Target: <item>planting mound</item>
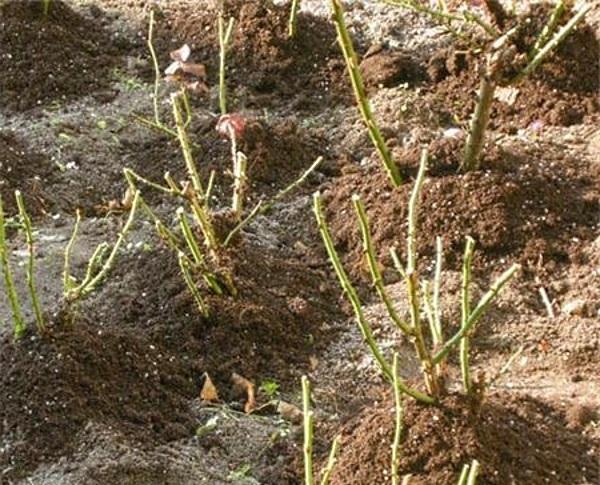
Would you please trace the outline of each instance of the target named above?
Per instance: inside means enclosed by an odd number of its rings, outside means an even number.
[[[17,479],[40,462],[48,462],[73,451],[74,440],[89,422],[104,424],[142,445],[151,445],[193,435],[195,422],[189,417],[188,402],[195,394],[196,388],[192,383],[189,368],[157,343],[153,343],[140,333],[127,333],[114,329],[107,329],[98,321],[83,322],[77,321],[73,327],[58,328],[43,338],[28,336],[15,343],[10,335],[0,341],[0,365],[3,370],[0,376],[0,433],[3,437],[3,446],[0,450],[0,465],[4,471],[4,479]]]
[[[0,43],[3,47],[3,53],[0,57],[0,104],[14,110],[24,110],[53,101],[63,101],[92,93],[101,98],[113,97],[110,91],[110,70],[119,63],[118,54],[119,47],[126,49],[119,37],[115,38],[103,28],[101,18],[89,19],[73,11],[69,5],[60,0],[53,0],[48,17],[44,19],[42,1],[4,1],[0,6]]]
[[[598,169],[573,160],[563,165],[549,159],[549,154],[499,154],[500,161],[487,163],[488,170],[456,175],[456,165],[447,165],[447,144],[441,143],[432,145],[431,160],[432,174],[425,182],[422,193],[419,219],[418,250],[424,256],[434,255],[435,236],[443,236],[446,255],[445,264],[455,269],[460,268],[465,239],[468,234],[476,240],[477,254],[473,265],[483,267],[502,258],[532,266],[540,264],[550,269],[557,263],[568,262],[578,248],[580,240],[594,240],[600,201]],[[336,243],[341,251],[346,252],[355,275],[359,275],[365,266],[357,220],[351,205],[351,194],[358,193],[365,204],[370,221],[375,247],[382,261],[389,261],[389,248],[396,245],[404,252],[408,203],[413,184],[408,181],[394,191],[378,165],[369,170],[358,169],[345,175],[325,196],[328,218]],[[415,166],[417,156],[417,149],[403,160]],[[457,147],[452,153],[462,153]]]
[[[37,215],[49,211],[53,206],[53,199],[47,185],[53,178],[58,169],[49,162],[44,156],[29,152],[14,135],[4,132],[0,132],[0,194],[2,198],[5,212],[9,215],[14,214],[17,210],[14,191],[19,190],[23,193],[28,210],[31,215]]]
[[[472,411],[467,403],[456,397],[447,397],[439,408],[418,405],[411,401],[406,405],[399,471],[402,475],[413,474],[410,484],[445,485],[456,482],[463,466],[476,459],[482,464],[479,482],[483,485],[515,483],[537,485],[552,483],[594,483],[599,478],[597,463],[591,452],[597,445],[569,427],[564,416],[549,405],[531,398],[494,395],[477,411]],[[390,448],[394,431],[394,412],[393,401],[388,399],[375,407],[370,407],[346,426],[339,459],[331,485],[362,485],[388,482],[390,473]]]
[[[234,281],[239,293],[237,297],[207,295],[206,299],[212,311],[208,319],[201,317],[184,282],[174,255],[166,250],[153,250],[138,257],[123,259],[99,294],[86,311],[112,327],[144,332],[151,339],[159,342],[183,359],[193,361],[198,377],[206,370],[218,385],[229,388],[231,372],[235,372],[253,380],[275,375],[283,382],[290,380],[295,386],[297,375],[306,366],[310,356],[327,343],[328,337],[322,323],[339,314],[335,304],[335,289],[330,289],[323,275],[307,268],[292,258],[276,254],[272,249],[246,244],[235,248],[231,264]]]
[[[600,68],[600,47],[594,29],[583,21],[542,64],[533,74],[515,87],[518,93],[512,105],[497,99],[493,106],[490,123],[491,128],[508,132],[526,127],[535,122],[552,125],[566,126],[581,123],[585,116],[597,113],[599,108],[597,99],[598,85],[598,72]],[[434,103],[435,109],[446,113],[448,117],[457,116],[460,120],[468,121],[474,109],[479,84],[478,65],[479,59],[466,55],[467,49],[460,46],[441,51],[432,58],[429,69],[430,76],[436,84],[432,86],[429,102]],[[547,4],[537,5],[520,21],[523,26],[518,33],[514,42],[520,54],[526,54],[535,41],[535,36],[542,29],[551,9]],[[563,23],[571,16],[565,14]]]
[[[226,21],[230,16],[235,19],[232,42],[229,48],[227,60],[228,69],[227,80],[233,97],[232,106],[239,105],[261,108],[270,103],[284,103],[294,109],[322,107],[324,103],[330,103],[350,94],[348,82],[345,76],[345,66],[337,45],[334,27],[325,19],[302,13],[298,17],[297,35],[291,41],[288,37],[289,6],[276,6],[269,2],[258,0],[244,1],[235,0],[226,2]],[[168,64],[168,52],[187,42],[192,49],[193,59],[207,65],[209,84],[213,86],[218,82],[218,62],[217,9],[199,9],[192,3],[186,6],[180,4],[172,10],[166,7],[164,20],[157,21],[157,46],[161,59],[161,63]]]

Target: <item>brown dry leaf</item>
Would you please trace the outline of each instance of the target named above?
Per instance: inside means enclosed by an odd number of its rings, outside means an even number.
[[[121,201],[121,207],[125,210],[127,210],[131,208],[133,202],[134,196],[134,194],[130,187],[128,188],[125,193]]]
[[[212,402],[219,401],[219,397],[218,392],[216,387],[212,381],[208,373],[204,373],[205,379],[200,394],[200,399],[203,401]]]
[[[292,404],[288,403],[284,401],[280,401],[277,408],[277,411],[283,419],[297,424],[302,422],[303,418],[303,412],[296,406]]]
[[[208,86],[204,83],[199,81],[194,81],[196,82],[186,83],[186,88],[190,91],[199,94],[201,94],[209,92],[209,90]]]
[[[203,64],[193,63],[181,63],[181,69],[186,73],[190,74],[199,78],[206,78],[206,69]]]
[[[238,374],[234,372],[231,376],[231,379],[235,387],[240,390],[245,392],[247,396],[247,400],[244,406],[244,411],[248,413],[252,412],[256,407],[255,390],[255,386],[252,382]]]

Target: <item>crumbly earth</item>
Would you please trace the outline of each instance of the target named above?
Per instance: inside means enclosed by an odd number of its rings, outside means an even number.
[[[479,404],[462,399],[456,355],[448,370],[449,394],[437,408],[406,401],[400,474],[413,474],[412,483],[455,483],[462,466],[476,458],[482,465],[480,483],[597,483],[599,479],[600,403],[600,133],[597,124],[599,6],[533,76],[496,101],[481,170],[467,174],[456,173],[478,82],[475,59],[461,53],[464,47],[426,17],[381,3],[358,0],[343,2],[375,115],[406,183],[395,189],[389,184],[357,111],[326,1],[302,0],[297,39],[287,39],[287,2],[226,0],[224,15],[234,17],[234,33],[227,60],[228,107],[246,118],[247,127],[237,146],[248,158],[249,189],[246,211],[291,184],[321,155],[325,160],[298,188],[254,219],[221,255],[223,267],[233,273],[238,295],[212,295],[197,281],[212,312],[202,317],[182,278],[176,257],[156,235],[152,221],[138,216],[107,280],[79,306],[65,304],[62,294],[64,252],[79,208],[83,221],[72,253],[71,272],[82,278],[90,255],[101,241],[114,242],[124,223],[125,167],[158,184],[168,171],[177,182],[187,175],[177,139],[140,121],[153,119],[154,70],[146,44],[149,8],[155,8],[154,42],[161,70],[170,64],[169,52],[187,42],[194,62],[205,64],[207,91],[191,94],[193,117],[188,129],[202,180],[216,173],[211,202],[220,237],[231,228],[231,157],[229,141],[218,134],[218,50],[216,20],[219,2],[182,0],[156,2],[53,0],[48,18],[43,18],[41,1],[0,3],[0,193],[7,216],[15,215],[14,190],[22,190],[36,228],[36,281],[49,331],[37,334],[25,279],[27,248],[22,234],[9,223],[8,250],[29,329],[23,340],[12,339],[10,306],[0,282],[0,466],[1,484],[302,484],[302,432],[294,406],[301,406],[300,375],[312,380],[315,417],[315,469],[325,463],[332,437],[342,435],[342,448],[332,484],[390,484],[390,446],[393,433],[393,405],[388,387],[369,353],[327,259],[311,210],[311,193],[320,190],[336,247],[360,295],[366,315],[385,355],[400,351],[402,376],[418,387],[421,374],[410,343],[398,333],[372,289],[350,196],[357,194],[364,200],[386,284],[400,314],[409,315],[405,287],[389,262],[389,249],[395,245],[404,260],[407,207],[422,146],[428,146],[431,158],[420,204],[418,244],[420,274],[432,278],[435,236],[443,236],[442,317],[446,337],[458,329],[462,254],[467,234],[477,241],[471,294],[478,299],[502,271],[515,261],[523,265],[517,279],[498,297],[471,337],[473,375],[492,377],[519,351]],[[174,229],[179,201],[144,187],[144,200]],[[518,14],[532,19],[516,37],[523,53],[549,7],[522,5]],[[161,121],[172,127],[169,97],[179,86],[160,82],[158,107]],[[258,410],[246,415],[247,392],[231,382],[235,372],[256,386]],[[208,375],[218,391],[218,400],[208,403],[199,397]]]

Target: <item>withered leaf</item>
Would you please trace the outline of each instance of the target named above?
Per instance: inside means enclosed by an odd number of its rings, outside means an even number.
[[[235,387],[241,391],[245,392],[247,396],[246,402],[244,406],[244,411],[248,413],[252,412],[256,407],[255,390],[255,386],[252,382],[238,374],[234,372],[231,376],[231,379]]]
[[[197,63],[182,63],[181,68],[184,72],[190,74],[199,78],[206,78],[206,69],[204,65]]]
[[[205,376],[204,383],[201,390],[200,394],[200,398],[202,401],[213,402],[218,401],[219,397],[218,392],[216,387],[207,372],[203,375]]]

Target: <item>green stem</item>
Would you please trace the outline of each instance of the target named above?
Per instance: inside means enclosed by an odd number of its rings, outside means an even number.
[[[208,309],[202,298],[198,289],[193,279],[191,272],[189,261],[183,253],[179,252],[178,256],[178,260],[179,264],[184,280],[194,299],[198,307],[201,314],[206,318],[209,314]]]
[[[435,330],[433,333],[435,345],[440,345],[443,341],[442,318],[441,311],[440,298],[441,278],[443,259],[443,247],[442,238],[438,236],[436,239],[436,258],[434,279],[433,288],[433,313],[435,325]]]
[[[159,104],[158,100],[159,96],[159,87],[161,75],[157,56],[153,44],[154,20],[154,10],[150,10],[149,26],[148,31],[147,43],[151,56],[155,75],[153,97],[154,116],[155,124],[158,126],[163,126],[160,119]]]
[[[469,474],[470,466],[469,464],[464,464],[461,471],[457,485],[466,485],[467,483],[467,479]]]
[[[453,337],[446,341],[443,347],[437,352],[433,358],[433,362],[437,364],[441,362],[456,345],[458,345],[465,335],[467,335],[483,315],[493,300],[516,273],[520,269],[520,265],[515,264],[502,274],[492,285],[486,294],[482,296],[474,310],[471,313],[466,323],[455,333]]]
[[[463,270],[461,290],[461,328],[467,324],[470,313],[470,305],[469,288],[471,280],[471,272],[473,255],[475,242],[471,237],[467,237],[463,261]],[[460,361],[463,386],[465,393],[470,394],[472,390],[472,381],[470,373],[469,356],[469,336],[467,333],[460,343]]]
[[[15,196],[20,216],[25,232],[29,255],[26,273],[27,284],[30,294],[38,331],[39,333],[43,333],[45,330],[45,325],[41,308],[41,305],[37,293],[35,283],[35,273],[34,266],[35,262],[33,230],[31,220],[26,210],[21,191],[15,191]]]
[[[184,238],[193,257],[195,264],[200,265],[204,265],[205,261],[199,246],[194,235],[189,223],[183,207],[179,207],[176,212],[182,232]]]
[[[478,461],[474,459],[470,467],[466,483],[466,485],[476,485],[480,466]]]
[[[586,5],[570,19],[568,23],[563,26],[554,36],[551,40],[546,43],[537,53],[529,63],[511,82],[511,84],[516,84],[529,75],[536,69],[548,54],[552,52],[571,32],[579,21],[583,19],[585,15],[589,12],[593,5]]]
[[[528,55],[529,59],[533,59],[544,45],[546,44],[554,32],[566,10],[566,5],[564,0],[558,0],[552,12],[552,13],[537,39],[532,49]]]
[[[13,318],[14,332],[15,339],[21,338],[25,332],[26,328],[19,299],[15,288],[14,281],[10,267],[6,242],[6,224],[1,195],[0,197],[0,261],[2,265],[6,290],[10,305]]]
[[[332,444],[326,465],[323,471],[321,480],[320,485],[329,485],[331,478],[336,462],[336,458],[340,448],[341,444],[341,435],[337,435],[333,440]]]
[[[328,228],[323,213],[320,194],[318,192],[313,195],[314,205],[314,211],[320,233],[330,260],[333,266],[343,291],[347,296],[352,306],[359,327],[366,343],[385,377],[391,382],[393,381],[393,376],[391,367],[383,355],[373,335],[372,330],[364,315],[361,303],[356,290],[351,283],[348,276],[343,267],[336,251]],[[398,385],[404,393],[418,400],[427,404],[435,404],[435,398],[406,386],[400,378]]]
[[[373,115],[370,103],[367,97],[361,73],[359,67],[359,61],[353,46],[352,40],[345,24],[343,7],[340,0],[331,0],[333,15],[338,35],[338,42],[345,59],[352,86],[361,115],[366,126],[370,137],[376,149],[393,186],[399,186],[402,182],[402,178],[398,169],[385,142]]]
[[[108,274],[112,268],[117,255],[129,231],[133,224],[139,203],[140,197],[140,192],[136,190],[128,218],[115,243],[108,257],[100,270],[90,281],[86,282],[86,281],[70,292],[71,299],[76,299],[84,297],[93,291],[96,287]]]
[[[480,158],[483,148],[485,140],[485,133],[489,122],[494,94],[496,87],[496,83],[490,73],[486,72],[481,78],[477,104],[470,123],[469,134],[466,142],[463,160],[460,169],[465,172],[476,170],[479,168]]]
[[[228,46],[230,42],[234,20],[233,18],[230,18],[226,29],[225,30],[222,14],[219,14],[218,21],[218,33],[220,49],[219,60],[219,104],[222,116],[227,113],[227,108],[226,75],[226,58]]]
[[[399,469],[401,436],[403,431],[403,406],[401,392],[398,384],[399,380],[398,365],[398,354],[395,352],[393,359],[393,384],[395,408],[395,425],[394,436],[392,446],[391,471],[392,485],[398,485],[400,480]]]
[[[306,376],[302,376],[301,380],[302,386],[303,410],[303,422],[304,438],[303,449],[304,459],[305,481],[305,485],[313,485],[314,482],[312,457],[313,449],[314,414],[310,408],[310,382]]]
[[[74,279],[71,274],[70,265],[72,250],[76,240],[78,233],[81,221],[81,211],[77,208],[75,222],[72,234],[65,248],[64,257],[63,280],[63,293],[66,297],[69,292],[73,287],[75,283]]]
[[[290,15],[288,25],[288,37],[291,38],[295,37],[297,30],[297,15],[300,8],[300,0],[292,0],[290,11]]]
[[[370,231],[368,218],[363,204],[359,196],[355,194],[351,197],[358,219],[363,241],[363,251],[371,273],[373,285],[385,306],[390,317],[397,327],[401,329],[407,336],[411,336],[413,333],[409,325],[399,316],[385,288],[382,275],[379,269],[374,250]]]

